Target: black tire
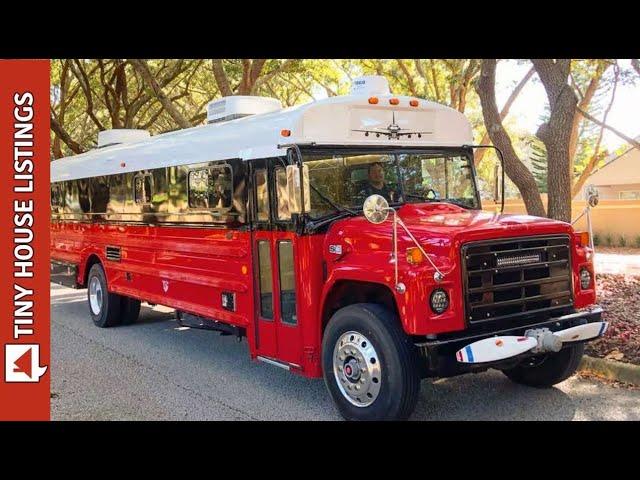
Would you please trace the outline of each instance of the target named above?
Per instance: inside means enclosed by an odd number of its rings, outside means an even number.
[[[121,296],[120,321],[121,325],[130,325],[134,323],[138,318],[140,312],[141,304],[140,300],[129,297]]]
[[[322,346],[322,364],[325,384],[341,415],[348,420],[402,420],[408,418],[414,410],[419,394],[420,380],[416,347],[402,329],[396,315],[380,305],[363,303],[347,306],[337,311],[330,320],[324,332]],[[342,336],[350,331],[357,332],[369,340],[379,359],[380,376],[378,392],[370,405],[358,406],[352,403],[339,387],[337,375],[334,371],[334,349]]]
[[[108,292],[108,288],[105,274],[102,266],[98,262],[90,268],[87,282],[89,311],[92,319],[95,325],[102,328],[112,327],[118,325],[120,320],[121,298],[118,294]],[[99,307],[99,312],[94,312],[91,302],[92,289],[91,285],[95,278],[100,286],[101,295],[97,296]]]
[[[539,363],[536,362],[534,366],[529,365],[530,361],[526,361],[519,365],[511,369],[503,370],[503,373],[511,380],[516,383],[538,388],[548,388],[565,380],[575,373],[578,367],[584,352],[584,344],[577,344],[577,345],[565,347],[557,353],[549,354]]]

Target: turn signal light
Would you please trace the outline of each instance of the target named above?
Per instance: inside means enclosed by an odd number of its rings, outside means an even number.
[[[408,263],[414,265],[422,263],[424,259],[424,257],[420,249],[415,247],[411,247],[406,250],[406,254]]]
[[[399,103],[399,99],[397,98],[392,98],[388,100],[391,105],[398,105]]]
[[[579,242],[581,246],[589,246],[590,244],[590,239],[589,232],[585,231],[583,232],[577,232],[579,236]]]
[[[418,100],[412,99],[409,103],[411,107],[418,107],[419,103]]]
[[[282,131],[281,129],[281,135],[284,137],[289,137],[291,135],[291,131],[287,129],[283,129]]]
[[[370,104],[378,104],[379,100],[377,97],[369,97],[368,102]]]

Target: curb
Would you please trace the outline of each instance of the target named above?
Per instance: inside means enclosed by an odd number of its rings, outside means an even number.
[[[608,379],[640,386],[640,366],[613,360],[592,357],[584,355],[578,368],[578,371],[585,371],[590,372]]]

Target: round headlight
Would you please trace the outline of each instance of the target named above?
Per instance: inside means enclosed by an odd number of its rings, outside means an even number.
[[[591,275],[589,271],[585,268],[582,268],[580,272],[580,281],[581,287],[582,289],[586,289],[590,287],[591,281]]]
[[[442,289],[437,288],[433,291],[430,297],[430,304],[431,308],[435,313],[440,314],[444,312],[448,308],[449,304],[449,299],[447,293]]]

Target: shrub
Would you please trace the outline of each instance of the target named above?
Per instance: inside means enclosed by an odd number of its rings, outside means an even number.
[[[594,233],[593,238],[593,242],[594,246],[598,246],[601,245],[602,241],[602,240],[599,234],[598,233]],[[640,236],[639,236],[635,239],[640,241]]]
[[[625,235],[620,235],[618,243],[620,247],[626,247],[627,244],[626,239],[624,236]]]
[[[608,246],[612,246],[613,244],[613,238],[611,234],[609,232],[605,237],[605,245]]]
[[[634,245],[636,248],[640,248],[640,235],[637,235],[634,240]]]

